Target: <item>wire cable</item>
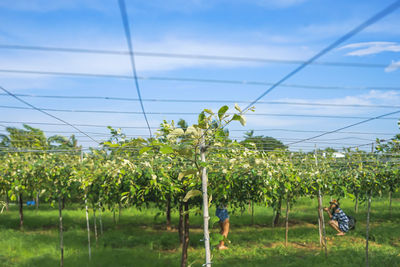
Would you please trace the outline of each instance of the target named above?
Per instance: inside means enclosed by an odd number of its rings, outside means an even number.
[[[149,135],[151,139],[152,135],[152,134],[149,122],[147,117],[142,99],[138,81],[135,63],[133,48],[131,37],[130,29],[128,19],[128,15],[126,11],[125,1],[123,0],[118,0],[119,5],[120,9],[123,26],[124,27],[125,35],[129,51],[132,74],[134,78],[134,81],[142,111],[149,131]]]
[[[309,103],[305,102],[285,101],[259,101],[258,104],[265,104],[288,105],[311,106],[336,107],[345,107],[368,108],[400,108],[400,106],[396,105],[379,105],[357,104],[345,104],[327,103],[319,102]],[[123,101],[129,101],[136,102],[141,100],[134,98],[118,97],[100,96],[83,96],[51,95],[46,95],[24,94],[14,94],[19,97],[40,98],[63,99],[96,99],[100,100]],[[195,99],[142,99],[143,102],[155,102],[178,103],[251,103],[251,101],[235,100],[224,100],[202,99],[199,100]],[[7,96],[9,95],[0,93],[0,96]]]
[[[257,86],[270,86],[275,83],[262,81],[240,80],[232,80],[210,79],[195,78],[173,77],[149,76],[137,76],[137,79],[141,80],[156,81],[185,82],[196,83],[228,84]],[[70,77],[95,78],[118,79],[135,79],[131,76],[125,75],[110,74],[88,73],[64,72],[45,71],[35,70],[7,69],[0,69],[0,73],[5,73],[33,75],[67,76]],[[282,83],[278,87],[296,88],[316,90],[365,90],[400,91],[400,87],[386,86],[335,86],[313,85],[291,84],[286,84]]]
[[[89,138],[96,143],[100,143],[98,142],[86,133],[80,130],[80,129],[66,121],[51,114],[47,112],[42,109],[38,108],[15,95],[1,86],[0,85],[0,89],[12,97],[28,106],[40,112],[57,120],[65,124],[70,126],[79,132],[83,134]]]
[[[381,119],[388,116],[400,113],[400,110],[399,110],[397,111],[396,111],[388,113],[378,116],[370,118],[367,119],[362,121],[345,126],[334,130],[325,132],[321,134],[311,137],[303,139],[299,141],[293,142],[285,145],[289,146],[295,144],[301,143],[302,142],[311,140],[319,137],[338,132],[342,130],[346,129],[362,124],[366,123],[373,120],[380,119]]]
[[[316,118],[342,119],[366,119],[370,117],[356,116],[350,116],[328,115],[323,115],[313,114],[315,115],[307,114],[292,114],[270,113],[251,113],[247,116],[265,116],[288,117],[293,117]],[[103,110],[75,110],[61,109],[45,108],[41,108],[41,110],[57,112],[82,113],[91,113],[114,114],[125,114],[142,115],[142,112],[136,111],[125,111]],[[147,114],[156,115],[175,115],[188,116],[199,115],[195,112],[147,112]],[[11,106],[0,105],[0,108],[11,109],[29,110],[34,108],[23,107]],[[388,120],[397,120],[397,117],[389,117],[385,118],[383,117],[377,119]],[[228,115],[232,115],[235,113],[225,113]]]
[[[286,75],[281,79],[269,88],[245,108],[244,111],[248,110],[250,108],[261,99],[281,84],[299,72],[313,62],[341,44],[363,30],[367,27],[373,24],[386,16],[394,11],[400,7],[400,0],[397,0],[364,22],[359,25],[343,36],[322,50],[305,62]]]
[[[327,132],[322,130],[305,130],[295,129],[273,128],[268,128],[264,129],[253,129],[254,132],[280,131],[284,132],[307,133],[322,133]],[[89,124],[74,124],[75,126],[84,127],[105,128],[111,126],[114,128],[129,129],[147,129],[147,127],[139,126],[127,126],[119,125],[115,126],[109,125]],[[0,121],[0,123],[17,124],[27,124],[42,125],[57,126],[61,126],[65,124],[53,123],[43,122],[21,121]],[[382,135],[393,136],[397,134],[395,133],[371,132],[348,132],[337,132],[337,134],[349,134],[372,135]],[[229,132],[248,132],[250,129],[230,129]],[[159,127],[154,126],[152,129],[158,129]]]
[[[291,60],[267,58],[242,57],[234,56],[224,56],[200,54],[164,53],[166,52],[154,52],[136,51],[135,56],[167,58],[182,59],[194,59],[218,61],[248,62],[261,63],[270,63],[293,64],[301,64],[306,62],[302,60]],[[25,50],[39,51],[46,52],[59,52],[78,53],[95,54],[118,55],[130,55],[129,51],[110,50],[102,49],[74,48],[59,47],[37,46],[18,45],[8,44],[0,44],[0,49]],[[354,62],[350,63],[344,62],[323,62],[319,61],[310,63],[315,65],[339,67],[349,67],[372,68],[383,68],[387,67],[387,64],[366,63],[360,63]]]

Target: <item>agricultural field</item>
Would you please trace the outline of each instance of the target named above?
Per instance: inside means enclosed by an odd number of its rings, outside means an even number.
[[[283,216],[277,226],[272,228],[272,209],[260,206],[255,207],[253,219],[249,210],[230,212],[231,230],[229,234],[229,249],[224,251],[212,250],[214,266],[363,266],[365,261],[365,238],[366,204],[360,204],[358,214],[354,213],[354,202],[347,199],[341,201],[344,211],[357,217],[356,229],[351,231],[345,236],[336,236],[333,229],[327,228],[328,258],[324,254],[319,244],[317,220],[317,200],[302,198],[291,207],[289,223],[289,236],[287,248],[285,244],[285,228]],[[165,225],[165,214],[159,214],[159,209],[150,208],[140,211],[134,208],[122,209],[120,217],[116,213],[116,225],[113,221],[113,215],[110,211],[103,213],[103,225],[104,231],[96,243],[93,231],[93,216],[90,216],[92,235],[92,259],[88,261],[88,251],[85,212],[84,208],[74,205],[67,205],[63,212],[65,256],[65,266],[178,266],[181,258],[179,239],[177,231],[178,215],[176,211],[172,212],[172,229],[168,231]],[[44,204],[37,211],[35,207],[29,207],[25,209],[24,231],[19,230],[19,219],[17,205],[11,205],[9,211],[0,214],[0,252],[1,266],[59,266],[59,249],[58,212],[57,208]],[[395,195],[393,199],[393,213],[389,215],[387,196],[372,199],[370,239],[370,266],[400,266],[400,195]],[[189,257],[188,261],[190,266],[202,266],[204,257],[204,246],[202,242],[202,217],[193,215],[191,219],[190,232]],[[211,232],[218,232],[218,228],[215,224]],[[330,200],[324,200],[325,205]]]
[[[362,1],[275,0],[239,1],[182,0],[166,1],[98,1],[2,0],[0,4],[0,16],[5,27],[0,27],[0,115],[0,266],[205,266],[359,266],[400,267],[400,75],[398,28],[400,0]]]
[[[5,200],[0,202],[2,211],[1,220],[4,264],[25,266],[64,265],[76,266],[86,264],[93,266],[168,266],[172,265],[193,266],[212,262],[214,266],[239,264],[280,266],[325,265],[372,265],[384,262],[393,267],[398,261],[398,241],[396,234],[399,218],[397,210],[400,175],[398,163],[397,144],[398,136],[389,142],[377,143],[376,151],[347,150],[338,157],[332,151],[292,152],[283,148],[269,151],[260,150],[253,142],[239,142],[230,140],[224,126],[238,120],[243,126],[246,120],[239,107],[235,106],[237,114],[227,114],[228,106],[222,106],[216,114],[207,109],[200,113],[197,124],[191,126],[164,122],[158,131],[156,139],[126,139],[123,133],[110,127],[112,138],[102,143],[102,147],[85,152],[80,148],[68,147],[63,150],[51,146],[41,131],[25,125],[26,130],[10,129],[9,145],[24,145],[23,142],[32,141],[35,147],[30,150],[20,147],[12,152],[0,154],[0,192]],[[327,234],[323,208],[331,197],[344,200],[344,208],[357,214],[358,225],[356,230],[343,237],[337,237],[329,228]],[[233,212],[231,233],[225,243],[230,243],[228,252],[214,249],[225,237],[218,232],[218,220],[213,209],[227,205]],[[40,207],[26,206],[33,198]]]

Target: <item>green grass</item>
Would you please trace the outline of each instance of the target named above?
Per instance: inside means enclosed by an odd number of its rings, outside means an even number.
[[[349,200],[342,200],[343,210],[357,218],[357,228],[344,237],[337,237],[332,229],[327,229],[328,243],[328,259],[320,249],[317,225],[316,200],[301,199],[292,208],[290,215],[289,246],[284,247],[284,217],[278,227],[271,228],[272,209],[259,206],[255,207],[254,226],[249,211],[231,213],[230,249],[226,251],[213,250],[213,266],[365,266],[365,234],[366,206],[362,204],[357,215],[353,210],[353,203]],[[96,245],[92,232],[92,260],[88,262],[88,252],[85,213],[83,209],[74,206],[63,210],[65,258],[65,266],[180,266],[180,251],[177,230],[165,231],[163,216],[155,218],[159,210],[151,208],[141,211],[134,209],[124,209],[117,225],[113,224],[113,216],[111,212],[103,213],[104,234]],[[10,211],[0,214],[0,266],[59,266],[58,211],[44,204],[38,212],[33,207],[25,208],[25,230],[20,232],[17,206],[11,206]],[[391,218],[388,211],[388,202],[386,198],[377,198],[373,200],[371,218],[370,266],[400,267],[400,198],[393,199],[393,212]],[[202,217],[191,215],[189,262],[196,266],[201,266],[204,262],[204,250],[202,240]],[[174,212],[172,222],[176,226],[178,217]],[[212,232],[218,232],[216,224]]]

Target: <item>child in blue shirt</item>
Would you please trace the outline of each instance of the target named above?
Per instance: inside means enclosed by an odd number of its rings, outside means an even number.
[[[338,236],[342,236],[346,234],[349,230],[349,219],[347,215],[339,208],[339,202],[336,200],[332,200],[330,203],[330,207],[328,208],[324,208],[324,209],[328,214],[330,218],[329,225],[333,228],[338,232],[337,234]]]

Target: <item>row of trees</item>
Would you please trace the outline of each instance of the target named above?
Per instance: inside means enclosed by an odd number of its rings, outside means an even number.
[[[114,211],[120,206],[131,206],[142,207],[151,203],[165,211],[167,228],[171,226],[171,209],[179,210],[179,239],[182,245],[182,266],[187,266],[187,250],[189,242],[189,219],[192,212],[203,209],[206,256],[207,264],[210,257],[209,246],[218,243],[222,237],[216,234],[210,236],[208,232],[209,215],[208,208],[212,203],[229,203],[233,208],[245,209],[250,202],[274,207],[278,219],[282,204],[286,202],[286,244],[288,239],[288,221],[290,208],[300,196],[321,199],[325,196],[348,197],[354,199],[356,208],[360,201],[371,201],[372,196],[387,192],[391,193],[399,189],[400,177],[397,152],[387,152],[386,142],[380,142],[377,153],[368,153],[361,151],[347,151],[341,159],[330,153],[307,153],[291,152],[286,149],[263,151],[257,144],[249,141],[240,143],[229,139],[229,132],[225,130],[226,125],[236,120],[245,125],[245,118],[240,108],[236,106],[237,114],[227,115],[228,106],[224,106],[216,113],[206,109],[199,115],[198,124],[189,126],[182,120],[178,124],[163,122],[156,137],[151,139],[129,139],[119,131],[110,128],[112,136],[109,141],[104,142],[102,149],[93,150],[89,153],[77,153],[76,146],[67,152],[32,153],[27,150],[16,153],[2,153],[0,167],[0,192],[13,201],[19,200],[20,214],[20,225],[23,229],[23,200],[28,197],[39,195],[41,199],[59,204],[60,232],[62,238],[62,203],[66,200],[78,202],[92,209],[96,218],[96,210],[110,209]],[[321,245],[326,247],[323,236],[323,230],[320,226]],[[95,226],[95,235],[97,240],[97,230]],[[61,254],[63,249],[61,238]],[[323,216],[318,219],[323,222]]]

